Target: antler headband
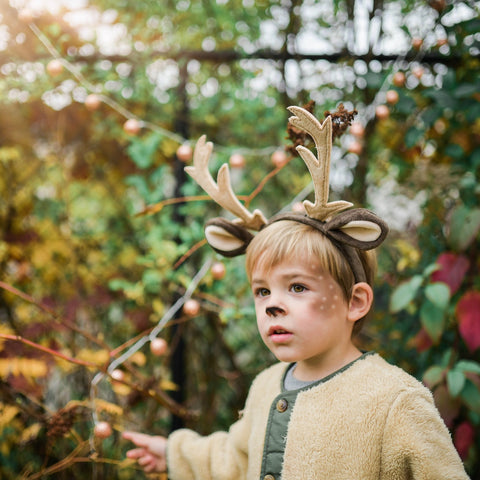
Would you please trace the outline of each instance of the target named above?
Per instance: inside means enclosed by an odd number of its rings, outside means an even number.
[[[288,119],[291,124],[309,134],[315,142],[317,157],[304,146],[296,146],[297,150],[309,169],[313,181],[315,196],[314,204],[306,199],[303,203],[306,211],[306,215],[291,213],[275,215],[268,222],[260,210],[251,212],[241,204],[232,190],[228,166],[224,164],[220,167],[216,183],[208,171],[208,163],[213,147],[211,142],[206,143],[206,137],[202,136],[196,144],[193,157],[193,166],[185,167],[185,171],[222,207],[238,217],[232,221],[220,217],[209,220],[204,228],[207,241],[213,249],[224,256],[231,257],[243,254],[253,237],[252,231],[258,231],[277,221],[290,220],[306,224],[316,229],[329,238],[345,257],[350,265],[356,282],[366,281],[366,275],[357,250],[368,250],[376,247],[382,243],[388,232],[388,227],[385,222],[370,211],[359,208],[343,211],[354,205],[345,201],[328,202],[330,161],[332,144],[332,120],[329,115],[322,124],[308,111],[300,107],[292,106],[287,109],[294,114]]]

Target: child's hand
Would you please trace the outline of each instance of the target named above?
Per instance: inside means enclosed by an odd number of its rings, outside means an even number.
[[[167,438],[160,436],[153,436],[135,432],[127,431],[122,434],[122,437],[134,443],[138,448],[127,451],[127,458],[136,459],[139,465],[143,468],[146,473],[155,472],[165,472],[167,468],[166,461],[166,448]]]

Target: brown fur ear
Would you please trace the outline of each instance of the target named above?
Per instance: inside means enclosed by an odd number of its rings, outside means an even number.
[[[219,217],[210,220],[206,223],[205,230],[205,236],[208,243],[216,252],[226,257],[232,257],[240,255],[244,253],[251,240],[253,239],[253,235],[244,227],[240,225]]]
[[[370,250],[380,245],[384,240],[389,230],[387,224],[372,212],[368,210],[359,208],[346,211],[338,214],[324,225],[330,237],[347,245],[363,250]]]

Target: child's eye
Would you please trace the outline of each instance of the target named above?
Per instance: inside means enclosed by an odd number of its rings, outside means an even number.
[[[296,293],[301,293],[305,291],[306,289],[306,287],[300,284],[294,284],[291,286],[291,290]]]
[[[259,288],[255,290],[255,295],[257,296],[264,297],[269,295],[270,291],[268,289],[264,288]]]

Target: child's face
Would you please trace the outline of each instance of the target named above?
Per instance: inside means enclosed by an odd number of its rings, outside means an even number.
[[[325,364],[331,364],[342,360],[342,356],[352,348],[351,335],[353,323],[347,319],[349,306],[342,293],[341,288],[331,275],[323,271],[313,262],[299,258],[286,260],[266,271],[261,268],[261,263],[252,270],[252,281],[258,329],[265,344],[280,361],[289,362],[298,362],[296,371],[313,372],[317,369],[321,371]]]

